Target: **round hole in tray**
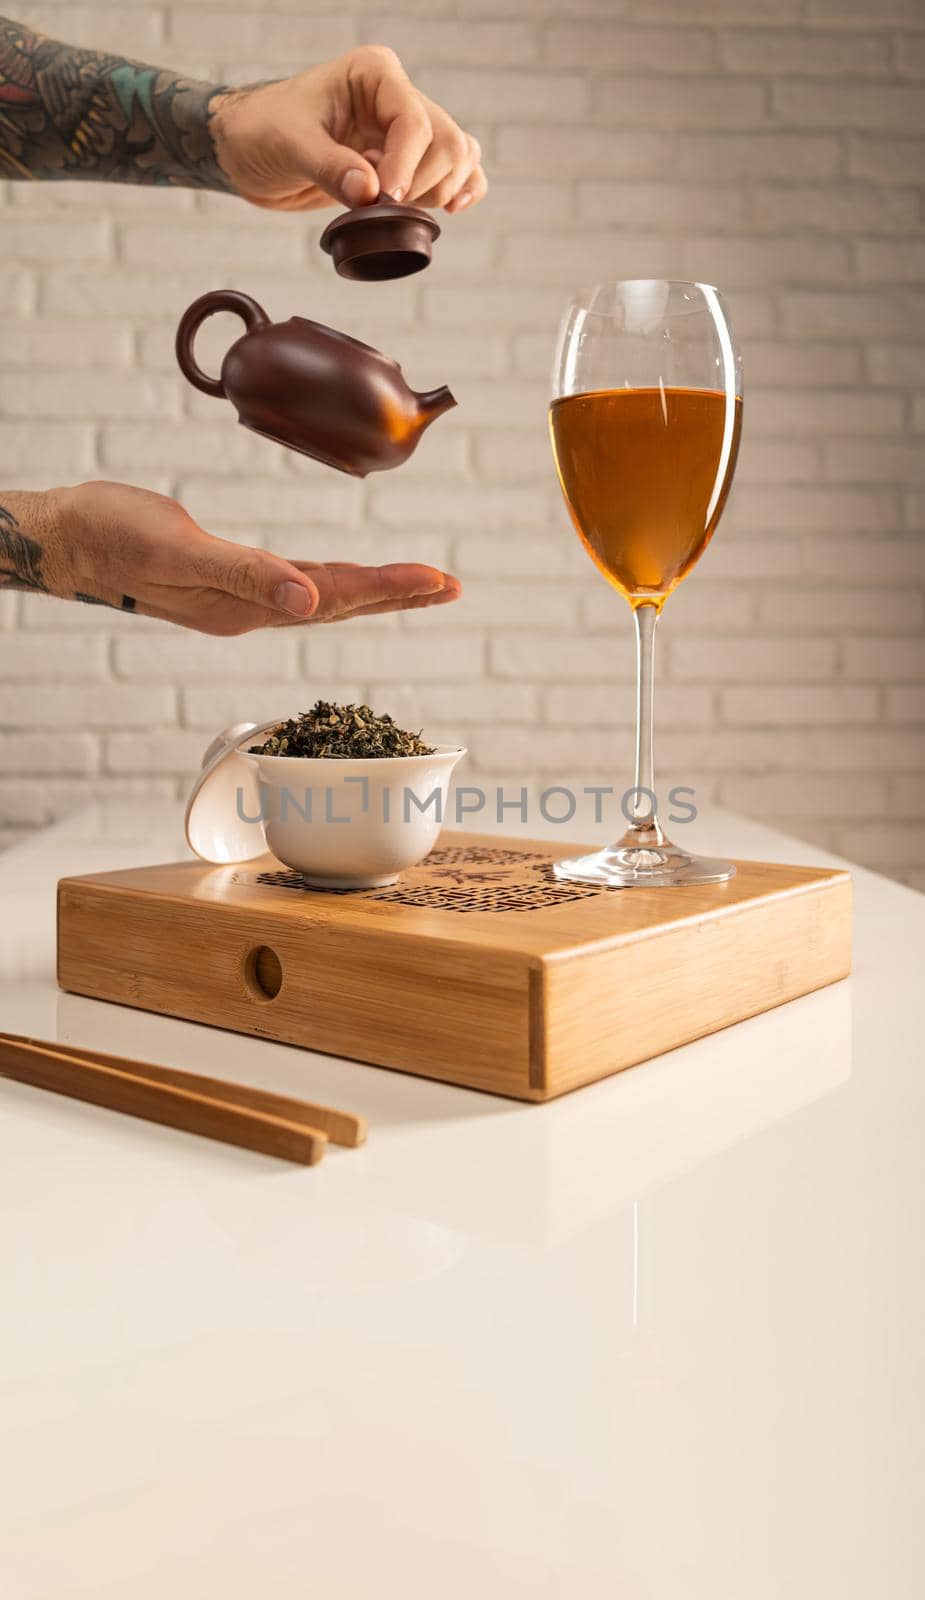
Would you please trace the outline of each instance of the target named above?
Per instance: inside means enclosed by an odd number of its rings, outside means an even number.
[[[283,976],[281,963],[277,953],[268,946],[262,945],[251,950],[246,957],[244,965],[244,974],[246,986],[253,997],[260,1000],[271,1000],[276,998],[282,986]]]

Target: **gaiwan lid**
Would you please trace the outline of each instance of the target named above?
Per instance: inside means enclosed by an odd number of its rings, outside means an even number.
[[[187,843],[195,855],[210,863],[225,864],[250,861],[266,853],[267,848],[263,826],[259,820],[261,809],[258,777],[255,765],[242,757],[242,750],[279,725],[277,719],[264,725],[242,722],[225,729],[210,744],[204,754],[201,772],[188,799],[184,824]]]
[[[332,220],[325,229],[320,240],[321,248],[331,255],[337,273],[344,277],[362,281],[380,281],[398,278],[420,271],[431,263],[432,243],[440,236],[440,227],[428,211],[397,203],[389,194],[381,193],[373,204],[349,210]]]

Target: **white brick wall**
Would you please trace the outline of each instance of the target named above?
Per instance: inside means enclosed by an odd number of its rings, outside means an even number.
[[[443,99],[482,139],[493,192],[479,211],[447,223],[430,272],[400,285],[340,283],[316,245],[323,218],[271,217],[222,198],[89,186],[0,186],[3,249],[0,261],[0,484],[29,487],[106,474],[178,494],[210,529],[306,557],[431,560],[460,572],[467,595],[454,609],[224,642],[180,634],[140,619],[23,597],[0,596],[0,843],[99,793],[182,792],[210,733],[227,721],[289,713],[321,693],[368,697],[441,735],[465,736],[475,773],[630,773],[632,706],[631,619],[580,552],[555,487],[545,431],[546,380],[558,316],[573,279],[663,273],[705,277],[726,286],[746,358],[745,437],[737,486],[711,551],[666,609],[660,648],[659,747],[663,776],[925,887],[925,10],[923,0],[403,0],[97,0],[88,7],[59,0],[23,9],[45,31],[233,81],[289,71],[363,41],[391,42],[428,92]],[[254,438],[180,380],[171,355],[175,319],[195,294],[228,283],[256,294],[276,316],[298,312],[330,321],[394,354],[420,388],[448,380],[461,402],[400,472],[358,485]],[[232,323],[209,330],[203,346],[215,359]]]

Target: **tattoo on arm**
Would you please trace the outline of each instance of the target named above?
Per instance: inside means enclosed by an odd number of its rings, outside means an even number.
[[[43,548],[40,542],[23,530],[15,513],[8,507],[0,504],[0,591],[20,591],[47,594],[51,592],[42,572]],[[136,599],[126,594],[120,600],[110,601],[80,591],[74,593],[73,598],[84,603],[132,612],[136,612]]]
[[[102,52],[75,47],[49,39],[12,20],[0,16],[0,175],[15,179],[83,179],[228,190],[232,187],[218,162],[210,130],[210,103],[221,87]]]
[[[48,593],[47,585],[42,574],[42,548],[39,542],[22,531],[15,513],[0,504],[0,590],[17,590]]]
[[[108,601],[90,594],[76,591],[73,598],[77,601],[90,605],[132,612],[136,611],[136,600],[127,594],[122,596],[121,602]]]

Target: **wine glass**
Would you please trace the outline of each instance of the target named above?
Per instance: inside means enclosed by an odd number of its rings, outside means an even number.
[[[623,798],[630,824],[624,836],[607,849],[556,863],[555,874],[560,879],[608,886],[667,885],[720,882],[735,874],[731,863],[694,857],[667,839],[658,821],[653,768],[653,686],[655,630],[661,607],[704,552],[722,513],[735,469],[742,420],[742,370],[729,321],[718,290],[706,284],[646,279],[599,285],[573,299],[562,321],[554,365],[550,428],[558,477],[572,520],[586,550],[612,586],[629,601],[635,618],[637,655],[636,755],[634,788]]]

